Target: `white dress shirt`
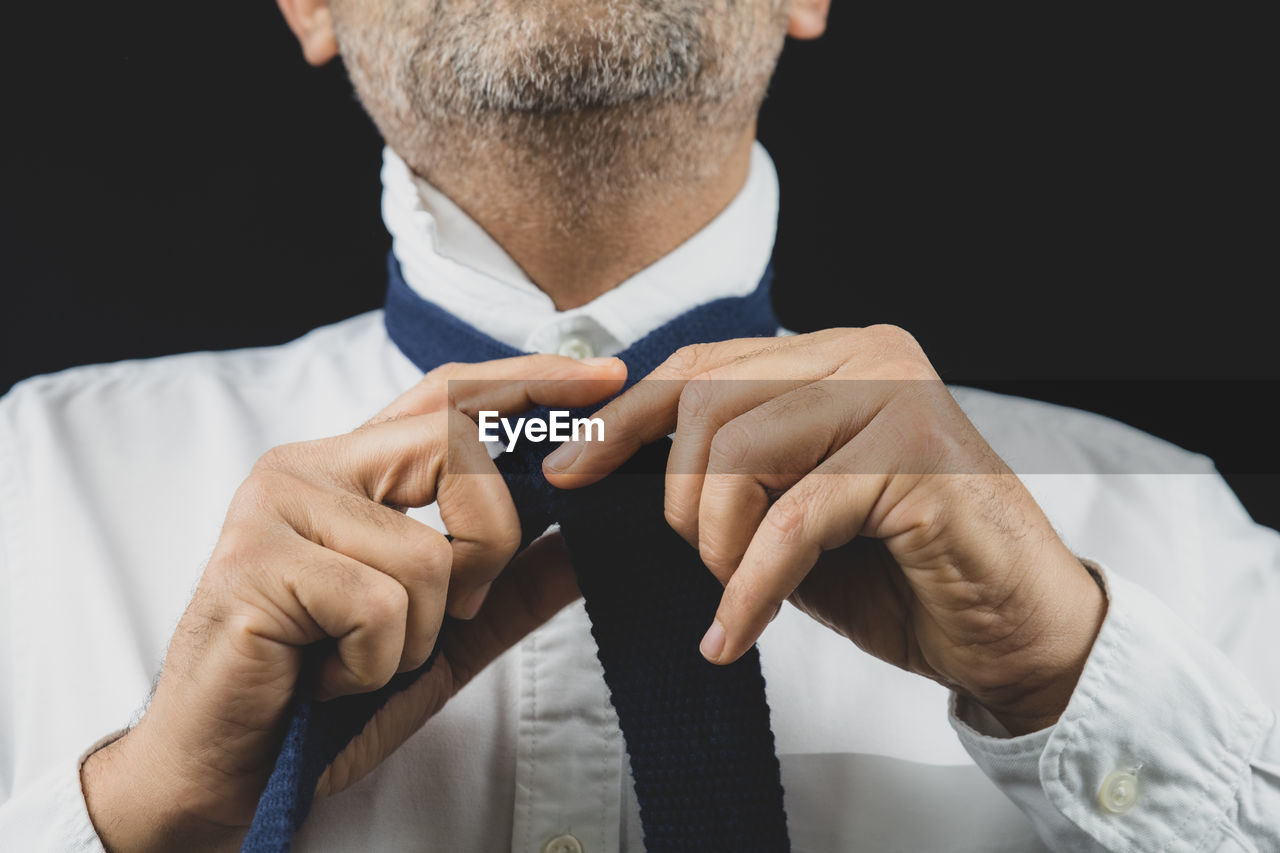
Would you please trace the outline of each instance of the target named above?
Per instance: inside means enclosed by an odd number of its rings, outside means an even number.
[[[1027,851],[1044,850],[1280,851],[1280,656],[1280,535],[1253,524],[1208,460],[1096,415],[983,392],[955,388],[957,399],[994,448],[1018,471],[1074,552],[1104,567],[1111,607],[1071,703],[1057,726],[1024,737],[1008,737],[983,709],[955,700],[937,684],[882,663],[794,609],[785,607],[760,644],[795,851]],[[171,634],[215,541],[233,492],[259,455],[275,444],[348,432],[416,381],[421,374],[389,341],[378,311],[322,328],[283,346],[79,368],[23,382],[0,402],[0,851],[100,850],[78,783],[81,757],[139,715]],[[581,603],[569,607],[489,667],[374,772],[348,791],[318,803],[294,846],[298,850],[544,851],[640,851],[640,824],[621,738]],[[485,233],[387,153],[383,213],[410,286],[514,347],[582,356],[615,352],[671,317],[701,302],[754,289],[769,256],[777,207],[777,182],[767,155],[757,146],[744,190],[719,217],[671,255],[589,305],[559,313]],[[440,524],[431,507],[416,516]]]

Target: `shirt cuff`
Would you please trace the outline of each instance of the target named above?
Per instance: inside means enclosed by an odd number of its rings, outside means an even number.
[[[16,792],[14,797],[0,806],[0,849],[85,851],[92,853],[106,853],[90,819],[82,788],[80,770],[85,760],[96,751],[122,736],[126,730],[121,730],[104,737],[83,753],[75,761],[51,770]]]
[[[1088,564],[1103,576],[1110,603],[1106,617],[1068,706],[1054,727],[1013,738],[980,705],[953,695],[950,718],[962,744],[978,766],[1030,817],[1045,842],[1054,850],[1131,850],[1194,851],[1212,847],[1230,819],[1240,786],[1250,777],[1250,759],[1273,724],[1273,713],[1225,657],[1145,589]]]

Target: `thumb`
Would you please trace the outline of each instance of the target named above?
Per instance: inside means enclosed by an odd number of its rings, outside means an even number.
[[[620,390],[626,380],[627,366],[618,358],[574,359],[558,355],[534,354],[478,363],[449,363],[435,369],[371,419],[370,424],[408,415],[428,414],[451,405],[472,417],[481,409],[499,410],[503,416],[517,414],[539,405],[565,406],[575,408],[602,401]]]

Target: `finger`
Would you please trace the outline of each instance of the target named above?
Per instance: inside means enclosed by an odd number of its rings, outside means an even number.
[[[620,389],[626,378],[626,365],[618,358],[599,358],[580,361],[562,356],[535,354],[472,364],[450,363],[429,372],[416,384],[371,419],[370,424],[405,416],[439,411],[452,404],[472,415],[481,408],[498,410],[506,414],[515,414],[538,405],[553,405],[571,407],[585,406],[603,400]]]
[[[719,371],[713,371],[707,378],[694,380],[685,384],[679,399],[676,429],[668,458],[664,500],[665,516],[672,528],[694,547],[699,547],[699,504],[713,451],[713,443],[724,426],[745,413],[800,384],[802,380],[757,380],[719,379]],[[723,370],[733,370],[740,362]]]
[[[336,439],[273,451],[264,462],[271,476],[302,479],[343,489],[377,504],[406,507],[438,502],[442,520],[453,540],[451,546],[449,612],[466,619],[461,602],[495,577],[514,554],[520,540],[519,520],[505,484],[483,446],[477,440],[475,423],[457,410],[447,409],[424,415],[408,416],[372,425]],[[286,494],[297,485],[288,481],[268,490]]]
[[[573,569],[558,533],[540,539],[524,550],[494,584],[492,592],[479,616],[471,622],[452,623],[441,637],[441,656],[430,674],[392,696],[356,739],[343,750],[321,778],[316,791],[320,797],[348,788],[418,730],[449,698],[497,658],[579,596]],[[437,669],[448,676],[437,679]]]
[[[711,440],[705,480],[692,514],[696,515],[698,535],[695,543],[705,564],[724,583],[733,572],[772,502],[856,435],[890,402],[892,389],[888,383],[826,380],[811,383],[774,397],[725,424]]]
[[[843,351],[827,346],[823,335],[805,335],[776,339],[707,370],[686,384],[681,392],[678,411],[678,422],[671,455],[676,469],[685,472],[704,468],[711,437],[725,424],[747,411],[797,388],[828,377],[841,367]]]
[[[452,457],[447,471],[442,474],[437,484],[437,502],[442,522],[450,535],[453,560],[448,597],[448,609],[450,614],[462,619],[472,619],[484,600],[485,590],[514,557],[521,541],[522,534],[519,517],[506,484],[482,445],[472,441],[456,440],[450,443]],[[463,414],[453,411],[449,417],[474,425]]]
[[[683,347],[639,383],[595,414],[603,420],[606,442],[568,442],[544,460],[544,473],[557,488],[582,487],[603,478],[643,446],[675,431],[679,398],[685,383],[723,369],[742,361],[742,378],[763,379],[797,377],[808,379],[830,375],[843,368],[852,375],[866,374],[885,379],[937,378],[914,339],[901,328],[880,326],[863,329],[834,329],[786,338],[742,339]],[[803,362],[796,358],[803,351]],[[797,374],[797,364],[804,368]]]
[[[631,457],[640,447],[672,433],[676,427],[680,395],[685,383],[707,371],[770,345],[776,339],[741,339],[712,344],[702,344],[682,348],[642,380],[592,416],[603,420],[605,441],[569,441],[544,459],[544,473],[552,484],[560,488],[577,488],[599,480]]]
[[[450,542],[439,532],[389,507],[339,489],[305,486],[304,499],[293,503],[287,519],[301,535],[314,542],[392,577],[404,588],[407,598],[405,638],[397,671],[406,671],[422,666],[432,651],[445,608],[454,556]]]
[[[321,483],[330,482],[373,501],[399,507],[421,507],[438,500],[443,478],[448,472],[497,475],[487,452],[479,441],[476,423],[455,409],[445,409],[430,414],[409,416],[364,427],[346,435],[299,449],[300,459],[285,461],[284,468],[292,464],[301,469],[304,477]]]
[[[321,666],[317,698],[323,699],[375,690],[387,683],[399,667],[406,633],[408,598],[404,587],[393,578],[346,556],[299,538],[299,544],[281,579],[283,591],[295,601],[324,634],[337,640],[335,653],[324,660]],[[286,614],[294,609],[286,604]]]
[[[560,534],[554,533],[540,538],[519,554],[493,584],[484,603],[476,617],[468,622],[453,624],[443,639],[443,650],[452,665],[455,689],[459,689],[495,659],[580,596],[575,573]]]
[[[810,571],[823,551],[848,543],[859,533],[890,480],[892,467],[897,463],[893,442],[879,443],[880,436],[869,428],[802,479],[768,510],[737,568],[729,579],[713,622],[701,644],[702,653],[710,662],[724,664],[735,661],[755,642],[781,606]],[[856,474],[857,466],[876,472]]]
[[[677,425],[668,461],[665,506],[667,520],[692,545],[699,547],[699,508],[705,481],[701,475],[707,471],[713,451],[712,444],[724,426],[749,411],[789,392],[830,376],[841,367],[844,348],[832,346],[827,335],[814,334],[781,339],[704,373],[703,377],[686,383],[680,397]]]
[[[408,466],[402,471],[391,470],[390,477],[377,484],[369,498],[379,501],[417,507],[433,501],[437,502],[441,519],[452,540],[447,612],[463,620],[472,617],[479,602],[476,592],[493,580],[513,557],[522,539],[519,518],[505,483],[485,449],[477,440],[476,424],[458,410],[450,409],[431,415],[405,418],[373,428],[386,433],[390,446],[380,454],[393,453]],[[420,434],[415,422],[425,417],[434,420],[427,437]],[[452,437],[442,442],[441,433],[450,433]]]

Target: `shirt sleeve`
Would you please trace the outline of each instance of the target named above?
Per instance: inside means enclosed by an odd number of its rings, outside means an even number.
[[[123,732],[117,732],[105,738],[81,755],[78,760],[68,761],[64,767],[56,767],[15,792],[13,797],[0,803],[0,849],[42,851],[88,851],[92,853],[106,853],[89,817],[81,785],[80,768],[86,758],[102,746],[119,737]]]
[[[1010,737],[982,707],[954,696],[950,719],[961,741],[978,766],[1029,816],[1045,843],[1054,851],[1280,851],[1280,741],[1275,712],[1226,656],[1144,588],[1092,565],[1105,576],[1110,607],[1072,698],[1056,726],[1024,736]]]
[[[118,737],[121,732],[108,736],[76,759],[73,752],[62,765],[51,768],[27,781],[22,781],[18,769],[15,716],[16,697],[12,658],[15,602],[10,592],[10,573],[13,569],[8,552],[9,541],[6,524],[12,522],[8,511],[17,503],[12,493],[18,480],[16,446],[0,409],[0,851],[103,851],[103,847],[90,820],[82,791],[79,771],[84,759],[102,745]]]

